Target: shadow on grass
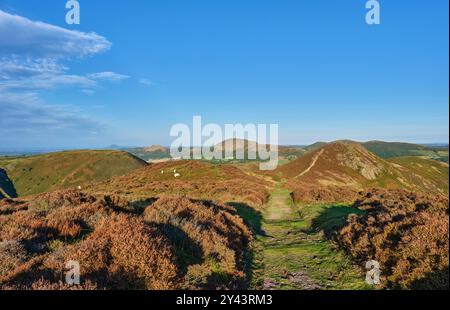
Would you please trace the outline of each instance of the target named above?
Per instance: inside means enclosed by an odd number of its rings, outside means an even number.
[[[130,206],[132,209],[134,213],[139,214],[139,215],[143,213],[147,207],[151,206],[153,203],[157,201],[157,198],[151,197],[150,198],[138,200],[139,201],[134,201],[130,202]]]
[[[0,168],[0,197],[2,196],[1,192],[3,191],[7,196],[3,198],[13,198],[17,198],[18,196],[16,189],[13,183],[9,177],[8,176],[6,170]]]
[[[441,270],[437,270],[427,273],[424,278],[416,280],[410,285],[410,289],[417,290],[449,290],[449,266]]]
[[[235,208],[238,215],[243,219],[245,224],[250,228],[255,238],[259,235],[260,236],[266,236],[266,233],[262,229],[262,225],[263,217],[261,213],[248,205],[244,203],[236,202],[228,202],[226,204]],[[253,247],[252,250],[248,251],[246,259],[246,266],[245,268],[247,283],[241,288],[248,289],[253,281],[254,276],[253,271],[257,255],[255,247]]]
[[[226,204],[235,208],[239,216],[243,219],[246,224],[252,231],[256,235],[260,235],[265,236],[265,232],[262,229],[262,222],[263,218],[261,213],[253,208],[244,203],[236,202],[228,202]]]
[[[307,233],[311,233],[319,231],[323,231],[326,238],[331,239],[337,231],[338,231],[344,226],[349,215],[354,214],[359,215],[365,212],[354,207],[348,206],[330,206],[324,208],[319,214],[319,215],[312,220],[311,226]]]

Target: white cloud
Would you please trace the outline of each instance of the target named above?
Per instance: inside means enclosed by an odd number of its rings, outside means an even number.
[[[88,33],[71,30],[38,21],[32,21],[24,17],[16,15],[12,15],[0,10],[0,52],[15,55],[25,55],[38,58],[56,58],[79,57],[89,56],[103,52],[111,48],[111,43],[105,38],[95,33]]]
[[[52,137],[61,141],[76,139],[83,141],[93,133],[101,132],[105,126],[100,122],[89,117],[84,116],[75,107],[62,104],[49,104],[40,99],[41,90],[52,90],[58,88],[74,87],[87,94],[92,94],[102,80],[120,80],[126,76],[110,73],[106,75],[92,76],[71,74],[70,68],[62,63],[75,58],[79,59],[106,51],[111,47],[111,43],[105,38],[94,33],[86,33],[68,30],[63,28],[40,22],[36,22],[20,16],[8,14],[0,10],[0,133],[3,138],[2,143],[15,144],[48,142]]]
[[[62,64],[62,60],[67,60],[71,58],[88,56],[108,50],[111,44],[107,39],[94,33],[86,33],[69,30],[56,26],[41,22],[32,21],[24,17],[8,14],[0,9],[0,91],[25,91],[30,90],[35,91],[52,89],[60,87],[81,87],[85,93],[92,92],[97,85],[99,81],[119,81],[130,78],[129,76],[111,72],[103,72],[86,75],[74,75],[69,73],[69,68]]]
[[[42,102],[36,94],[32,93],[27,93],[23,94],[3,94],[0,97],[0,108],[2,117],[0,119],[0,132],[5,133],[29,132],[40,133],[63,130],[66,132],[89,132],[101,130],[104,127],[101,123],[84,116],[80,116],[76,109],[61,105],[51,105]]]
[[[29,79],[38,76],[47,76],[59,74],[63,73],[67,68],[57,62],[53,59],[41,59],[33,60],[29,58],[25,58],[16,56],[12,56],[10,57],[4,57],[0,59],[0,80],[10,80],[14,79],[18,80],[23,79]]]
[[[4,56],[0,61],[0,91],[47,90],[62,87],[79,87],[90,91],[97,86],[98,82],[105,81],[119,82],[129,78],[129,76],[111,72],[104,72],[89,74],[85,76],[68,74],[69,68],[60,64],[56,61],[52,59],[41,59],[33,60],[26,58],[16,56],[9,58]]]
[[[119,81],[125,80],[130,78],[130,76],[126,75],[119,74],[114,72],[101,72],[97,73],[94,73],[86,75],[91,79],[95,80],[112,81],[114,82]]]

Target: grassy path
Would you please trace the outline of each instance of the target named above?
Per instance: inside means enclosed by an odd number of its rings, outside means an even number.
[[[261,228],[257,237],[255,253],[253,264],[252,287],[268,289],[361,289],[368,288],[364,282],[364,277],[359,268],[355,267],[345,255],[336,248],[334,244],[325,238],[326,233],[345,218],[348,214],[358,212],[352,208],[345,206],[312,206],[297,208],[292,201],[289,191],[278,185],[272,193],[271,198],[262,215]]]

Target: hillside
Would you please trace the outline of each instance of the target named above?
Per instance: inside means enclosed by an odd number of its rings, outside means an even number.
[[[318,149],[305,155],[290,163],[280,167],[278,170],[284,176],[299,181],[311,184],[326,186],[340,186],[358,188],[364,187],[366,185],[375,185],[374,183],[391,181],[395,184],[400,183],[395,178],[395,170],[386,162],[368,151],[357,143],[345,141],[336,141],[338,142],[329,143]]]
[[[142,147],[130,148],[122,149],[127,152],[128,152],[141,159],[145,161],[149,162],[153,160],[157,160],[162,159],[171,158],[170,152],[169,149],[159,146],[151,146],[147,148]]]
[[[434,191],[437,189],[443,194],[448,194],[449,188],[449,165],[443,162],[411,156],[405,157],[397,157],[387,160],[391,163],[406,176],[410,183],[417,185],[417,190]]]
[[[71,151],[26,157],[6,158],[0,158],[0,167],[5,170],[7,174],[13,183],[18,196],[23,196],[36,194],[44,192],[84,185],[91,182],[103,181],[115,176],[122,175],[147,165],[145,162],[126,152],[120,151],[90,151]]]
[[[362,144],[366,149],[380,157],[385,159],[394,157],[407,156],[420,156],[441,161],[448,162],[448,148],[439,147],[435,147],[425,146],[416,144],[397,142],[369,141]]]
[[[266,202],[268,195],[267,187],[269,183],[248,175],[238,168],[231,165],[217,164],[200,161],[187,161],[181,160],[152,164],[145,168],[136,170],[126,175],[113,178],[104,182],[93,184],[85,190],[95,196],[100,197],[104,195],[114,194],[130,201],[137,202],[164,194],[181,195],[187,195],[192,198],[199,199],[207,199],[224,202],[237,202],[250,204],[257,208]]]
[[[434,161],[416,157],[408,157],[387,161],[368,151],[358,143],[346,141],[330,143],[291,162],[278,168],[276,173],[289,179],[288,185],[294,192],[293,194],[299,202],[302,197],[309,201],[314,201],[316,196],[327,201],[340,201],[339,197],[344,197],[343,201],[351,201],[357,191],[374,187],[404,189],[437,193],[448,193],[448,165]]]
[[[280,167],[274,172],[257,173],[252,167],[257,163],[219,164],[205,161],[181,160],[148,164],[123,151],[86,151],[57,153],[24,158],[4,159],[3,188],[8,177],[14,181],[14,170],[20,172],[17,184],[23,186],[22,180],[56,180],[47,187],[69,186],[73,188],[26,196],[13,199],[0,199],[0,289],[70,289],[60,281],[64,263],[69,259],[79,261],[83,267],[81,289],[365,289],[364,274],[360,267],[374,254],[383,266],[383,288],[438,288],[448,285],[444,278],[448,267],[448,198],[437,194],[448,189],[448,164],[419,157],[398,157],[385,160],[368,151],[360,144],[348,141],[339,141],[326,144]],[[83,183],[81,190],[77,188],[82,180],[99,182]],[[388,191],[371,187],[394,188]],[[414,189],[408,193],[398,188]],[[400,237],[402,242],[398,249],[396,243]]]
[[[144,151],[149,153],[156,152],[164,153],[169,151],[169,149],[163,146],[159,145],[151,145],[151,146],[144,148]]]
[[[222,157],[225,159],[237,159],[238,155],[244,157],[239,159],[259,159],[259,153],[258,151],[260,146],[257,142],[249,140],[243,139],[229,139],[215,145],[214,146],[214,150],[222,153]],[[230,157],[226,152],[230,150],[232,151],[232,155]],[[254,154],[255,157],[253,158],[248,153]],[[265,147],[268,148],[268,145],[261,145],[261,147]]]
[[[314,143],[310,145],[304,147],[304,148],[307,152],[314,151],[321,148],[327,144],[327,142],[323,142],[319,141],[319,142]]]

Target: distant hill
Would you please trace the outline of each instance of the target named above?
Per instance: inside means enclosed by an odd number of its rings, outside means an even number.
[[[281,159],[286,158],[284,159],[292,160],[302,156],[307,152],[303,147],[297,146],[279,146],[279,155]]]
[[[433,159],[449,163],[449,158],[448,145],[438,144],[433,144],[425,145],[401,142],[367,141],[369,142],[357,142],[349,140],[343,140],[343,142],[352,142],[360,144],[369,151],[384,159],[403,156],[418,156],[426,158]],[[317,142],[302,148],[308,152],[314,151],[321,148],[327,144],[327,142]]]
[[[214,146],[215,149],[221,151],[225,159],[225,150],[229,149],[233,150],[233,158],[236,159],[236,154],[239,152],[244,152],[244,158],[248,161],[248,152],[255,152],[257,155],[255,160],[260,160],[258,149],[260,146],[257,142],[244,139],[228,139]],[[304,148],[299,146],[286,146],[278,145],[278,152],[280,159],[292,160],[304,155],[306,152]],[[267,144],[262,146],[266,148],[266,150],[270,150],[270,145]]]
[[[442,146],[435,147],[433,146],[427,146],[416,144],[397,142],[369,141],[362,144],[366,149],[373,153],[382,158],[389,158],[403,156],[423,156],[429,158],[448,162],[448,147],[446,148]]]
[[[214,150],[221,151],[225,159],[226,155],[225,153],[228,149],[233,151],[233,158],[236,159],[238,153],[241,152],[244,154],[244,159],[248,159],[250,153],[255,153],[258,159],[258,152],[259,144],[254,141],[243,139],[230,139],[222,141],[214,146]]]
[[[163,146],[159,145],[152,145],[143,149],[145,150],[143,151],[151,153],[154,152],[158,152],[162,153],[170,151],[169,150],[169,149]]]
[[[326,145],[328,143],[326,142],[319,142],[321,141],[314,143],[310,145],[304,147],[305,150],[309,152],[309,151],[313,151],[318,149]]]
[[[399,162],[393,162],[387,161],[370,152],[359,143],[347,141],[337,141],[326,145],[295,160],[278,168],[277,172],[288,178],[293,182],[311,186],[329,186],[350,188],[357,190],[373,187],[390,188],[400,188],[443,193],[448,191],[448,165],[420,158],[404,159]],[[412,160],[419,160],[423,167],[416,166]]]
[[[0,167],[5,170],[7,174],[13,183],[19,197],[20,196],[30,195],[55,190],[68,188],[76,186],[81,186],[87,183],[106,180],[114,176],[122,175],[147,165],[145,162],[126,152],[120,151],[95,151],[87,150],[85,151],[68,151],[27,157],[5,158],[0,158]]]
[[[153,160],[157,160],[167,158],[171,158],[170,152],[169,149],[159,146],[152,146],[147,148],[143,147],[129,148],[123,150],[126,151],[143,160],[147,162],[149,162]]]

